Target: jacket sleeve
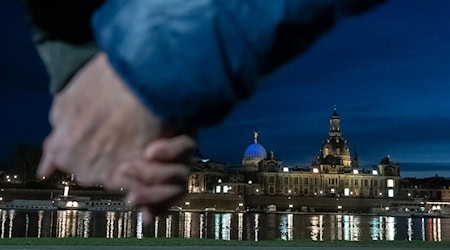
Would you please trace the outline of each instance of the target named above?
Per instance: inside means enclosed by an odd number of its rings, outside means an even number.
[[[237,101],[249,96],[258,86],[263,78],[279,66],[308,49],[319,36],[332,27],[339,18],[349,15],[360,13],[381,2],[380,0],[191,0],[108,0],[94,15],[92,22],[95,37],[98,47],[107,53],[110,61],[114,68],[144,104],[165,122],[180,127],[201,127],[217,123],[228,113]]]
[[[40,56],[45,65],[50,78],[50,91],[54,94],[62,89],[74,74],[88,61],[98,52],[92,36],[90,21],[93,13],[103,2],[103,0],[91,0],[87,1],[71,0],[17,0],[24,8],[33,33],[33,40]]]

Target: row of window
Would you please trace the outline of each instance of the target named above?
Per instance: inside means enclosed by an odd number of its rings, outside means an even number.
[[[384,186],[383,184],[384,182],[380,180],[366,179],[344,179],[343,181],[345,186],[353,186],[357,187],[362,186],[367,187],[371,186],[372,187]],[[303,184],[308,185],[310,184],[315,185],[319,185],[320,181],[320,178],[308,178],[294,177],[290,177],[284,176],[286,177],[279,177],[283,179],[282,183],[286,185],[292,184],[293,185],[301,185]],[[340,184],[338,178],[329,178],[324,181],[331,186],[336,186]],[[275,176],[267,176],[267,184],[275,184]],[[394,184],[387,183],[388,187]],[[387,180],[388,182],[393,180]]]
[[[302,188],[295,187],[292,189],[287,188],[289,187],[284,187],[283,190],[283,194],[288,195],[292,194],[293,195],[322,195],[324,194],[323,190],[322,192],[317,188],[310,188],[306,187]],[[363,190],[365,191],[353,190],[355,191],[348,194],[346,195],[349,196],[355,196],[353,195],[359,196],[361,191],[361,195],[375,197],[379,196],[383,196],[383,193],[378,189],[374,189],[372,190]],[[272,195],[276,194],[276,190],[274,186],[269,186],[268,190],[268,194]],[[334,189],[333,191],[327,192],[330,193],[334,193]]]

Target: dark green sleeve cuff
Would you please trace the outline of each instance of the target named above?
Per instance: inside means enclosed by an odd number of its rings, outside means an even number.
[[[94,42],[83,44],[70,44],[64,41],[52,40],[48,40],[37,44],[38,51],[47,69],[50,80],[49,88],[51,93],[54,94],[62,90],[75,73],[97,53],[97,49]]]
[[[71,0],[18,0],[24,8],[25,12],[33,33],[33,40],[46,67],[51,80],[50,85],[50,90],[53,94],[61,90],[76,72],[93,57],[97,50],[93,40],[90,21],[92,14],[105,0],[91,0],[87,1]]]

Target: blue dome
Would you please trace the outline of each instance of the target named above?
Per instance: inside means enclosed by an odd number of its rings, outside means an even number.
[[[267,153],[264,147],[261,145],[257,143],[252,143],[254,144],[249,145],[246,150],[244,154],[243,160],[250,160],[257,159],[262,160],[266,158],[267,157]]]

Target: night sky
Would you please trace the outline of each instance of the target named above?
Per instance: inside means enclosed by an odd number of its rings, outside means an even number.
[[[321,38],[309,52],[301,56],[271,76],[260,90],[249,100],[240,104],[221,126],[200,131],[200,146],[203,156],[232,164],[239,163],[246,148],[252,141],[252,131],[260,131],[259,141],[268,151],[275,150],[275,154],[288,165],[307,165],[317,153],[328,134],[329,120],[335,104],[341,119],[343,135],[349,142],[350,149],[357,152],[363,165],[375,164],[388,154],[396,161],[403,163],[450,163],[450,58],[450,21],[448,17],[450,1],[444,0],[427,1],[420,0],[392,1],[365,15],[345,20]],[[0,154],[4,158],[19,144],[31,143],[38,145],[49,131],[47,113],[51,100],[47,92],[47,75],[32,46],[20,9],[10,0],[0,2],[0,56],[0,103],[0,112],[2,119],[0,127]]]

